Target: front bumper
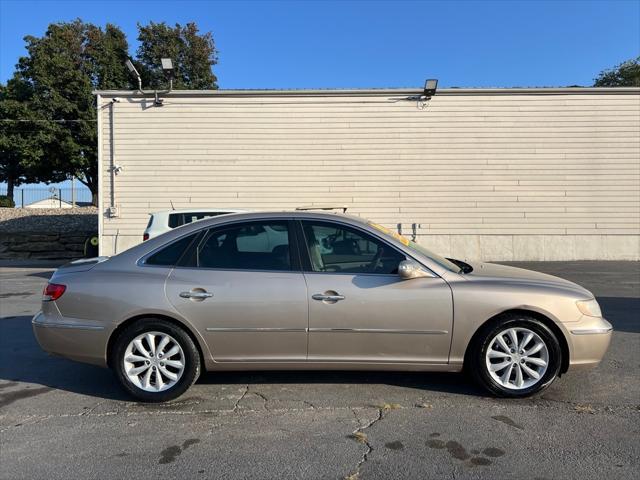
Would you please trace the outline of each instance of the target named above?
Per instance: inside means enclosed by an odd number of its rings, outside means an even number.
[[[51,354],[77,361],[97,365],[103,367],[107,366],[106,357],[106,349],[110,332],[106,331],[105,327],[91,322],[54,315],[48,315],[39,311],[32,319],[32,324],[34,335],[42,349]]]
[[[611,340],[613,329],[612,325],[604,318],[592,317],[583,317],[579,327],[566,325],[569,331],[569,338],[571,354],[570,359],[570,369],[594,367],[600,363],[608,348]]]

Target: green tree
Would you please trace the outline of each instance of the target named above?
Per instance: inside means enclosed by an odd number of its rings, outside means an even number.
[[[174,89],[217,89],[217,79],[212,70],[213,65],[217,64],[217,53],[211,31],[200,35],[198,28],[195,23],[187,23],[184,27],[177,23],[173,28],[163,22],[159,23],[151,22],[145,26],[138,24],[140,46],[137,51],[137,64],[141,66],[141,76],[145,88],[166,88],[167,82],[162,71],[160,62],[160,58],[172,58],[175,70]]]
[[[36,112],[30,107],[31,93],[27,85],[14,78],[9,81],[7,85],[0,85],[0,181],[7,183],[7,197],[14,201],[14,188],[24,183],[40,181],[41,178],[51,178],[51,172],[46,172],[39,168],[43,163],[38,160],[45,155],[44,147],[51,139],[47,122],[43,122]]]
[[[104,29],[78,19],[72,22],[50,24],[43,37],[25,36],[27,55],[19,59],[14,77],[2,91],[3,101],[0,119],[4,119],[0,139],[1,151],[0,180],[7,181],[11,188],[25,181],[57,182],[75,176],[89,188],[96,203],[98,190],[97,133],[96,125],[97,115],[93,90],[102,89],[130,89],[137,85],[124,65],[128,57],[128,45],[124,33],[116,26],[107,23]],[[174,87],[185,89],[217,89],[212,67],[217,61],[212,33],[199,34],[197,26],[193,23],[172,28],[163,23],[152,23],[146,26],[138,25],[140,45],[136,62],[142,75],[144,88],[163,88],[167,85],[159,64],[162,57],[172,58],[176,72]]]
[[[602,71],[595,80],[594,83],[594,87],[640,87],[640,56],[638,57],[624,62],[611,69]]]
[[[75,176],[91,190],[95,202],[97,198],[98,186],[96,114],[94,89],[131,88],[130,77],[124,64],[127,57],[128,45],[124,33],[116,26],[109,24],[104,29],[78,20],[68,23],[51,24],[43,37],[25,36],[28,55],[19,59],[16,75],[18,80],[26,84],[33,94],[29,109],[47,121],[48,141],[45,146],[46,154],[38,157],[30,156],[31,163],[38,162],[45,164],[51,175],[44,181],[59,181],[61,175],[66,178]]]

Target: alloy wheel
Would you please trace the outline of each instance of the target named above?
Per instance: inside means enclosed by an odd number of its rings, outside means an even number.
[[[537,384],[543,377],[548,368],[549,360],[549,350],[543,339],[535,332],[526,328],[515,327],[506,329],[497,334],[491,341],[485,355],[486,367],[492,379],[502,387],[513,390],[524,390]]]
[[[124,370],[127,378],[133,385],[147,392],[159,392],[167,390],[174,386],[180,379],[185,369],[185,357],[182,347],[175,338],[165,332],[153,331],[143,333],[134,338],[127,346],[123,360]]]

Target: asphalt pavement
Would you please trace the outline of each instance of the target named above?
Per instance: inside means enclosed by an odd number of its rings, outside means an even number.
[[[134,402],[122,392],[110,371],[49,356],[40,350],[31,332],[30,318],[38,310],[42,287],[53,270],[49,267],[6,266],[0,269],[0,479],[105,479],[109,478],[258,479],[386,479],[415,478],[567,479],[638,478],[640,467],[640,268],[639,262],[550,262],[516,264],[569,279],[592,290],[615,329],[609,352],[598,369],[567,373],[540,396],[523,400],[492,399],[459,374],[327,372],[206,373],[182,398],[170,404],[147,405]]]

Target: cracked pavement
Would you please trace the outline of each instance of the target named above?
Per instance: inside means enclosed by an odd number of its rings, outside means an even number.
[[[185,478],[300,478],[317,479],[484,478],[561,479],[636,478],[640,467],[640,264],[629,262],[556,262],[519,265],[572,279],[593,291],[616,329],[610,350],[597,370],[566,374],[538,397],[518,401],[489,398],[461,375],[443,374],[354,372],[237,372],[205,374],[183,397],[169,404],[140,405],[124,395],[110,371],[48,356],[39,349],[31,332],[30,317],[38,309],[40,292],[52,269],[0,267],[0,479],[49,479],[155,478],[162,476]]]

